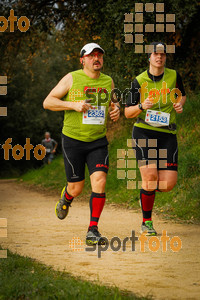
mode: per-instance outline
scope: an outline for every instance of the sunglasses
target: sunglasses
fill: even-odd
[[[87,55],[84,55],[83,58],[86,57],[90,58],[91,59],[96,58],[94,57],[101,58],[103,57],[103,53],[97,52],[93,52],[95,53],[91,53]]]

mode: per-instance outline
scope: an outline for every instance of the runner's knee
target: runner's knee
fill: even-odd
[[[82,185],[75,183],[68,183],[68,185],[67,190],[69,194],[73,197],[76,197],[81,194],[81,193],[83,189],[83,185]]]
[[[163,192],[168,192],[172,190],[176,184],[176,181],[172,181],[174,182],[167,182],[165,186],[161,187],[159,187],[159,190]]]
[[[157,174],[155,173],[147,173],[147,175],[146,173],[144,177],[143,175],[143,181],[150,182],[157,182],[158,178]]]
[[[103,174],[98,174],[93,173],[91,176],[91,179],[92,191],[97,193],[101,193],[105,192],[106,178],[107,177]]]
[[[94,181],[95,185],[100,187],[104,187],[106,183],[106,177],[104,176],[96,176]]]
[[[146,173],[148,174],[143,175],[142,181],[142,185],[143,189],[145,189],[147,191],[152,191],[156,189],[157,187],[157,183],[158,177],[156,173]]]

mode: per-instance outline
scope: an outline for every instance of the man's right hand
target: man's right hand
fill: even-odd
[[[144,102],[142,102],[142,108],[146,110],[147,109],[151,108],[154,104],[151,98],[147,97],[149,98],[146,98]]]
[[[75,102],[74,105],[74,110],[78,112],[85,112],[91,108],[91,104],[87,103],[84,101],[78,101],[80,102]]]

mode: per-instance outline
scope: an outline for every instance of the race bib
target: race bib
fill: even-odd
[[[150,110],[148,110],[146,111],[145,122],[152,126],[157,127],[168,126],[169,124],[170,119],[170,115],[169,113],[165,113],[160,111]]]
[[[84,124],[103,125],[105,123],[105,119],[106,107],[104,106],[92,106],[89,110],[83,113],[83,117],[82,122]]]

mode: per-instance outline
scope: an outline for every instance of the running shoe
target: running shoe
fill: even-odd
[[[98,227],[96,226],[92,226],[90,227],[89,227],[86,237],[86,244],[89,246],[98,245],[96,244],[100,245],[104,245],[106,244],[106,240],[102,237],[101,236],[101,235],[98,230]]]
[[[65,187],[64,187],[61,193],[61,198],[56,204],[55,208],[55,212],[57,217],[62,220],[65,219],[68,214],[69,210],[69,208],[71,205],[71,201],[67,200],[65,196]]]
[[[141,233],[146,233],[147,236],[153,236],[157,235],[157,233],[155,229],[153,227],[153,222],[151,221],[144,221],[146,222],[142,223],[141,228]]]

